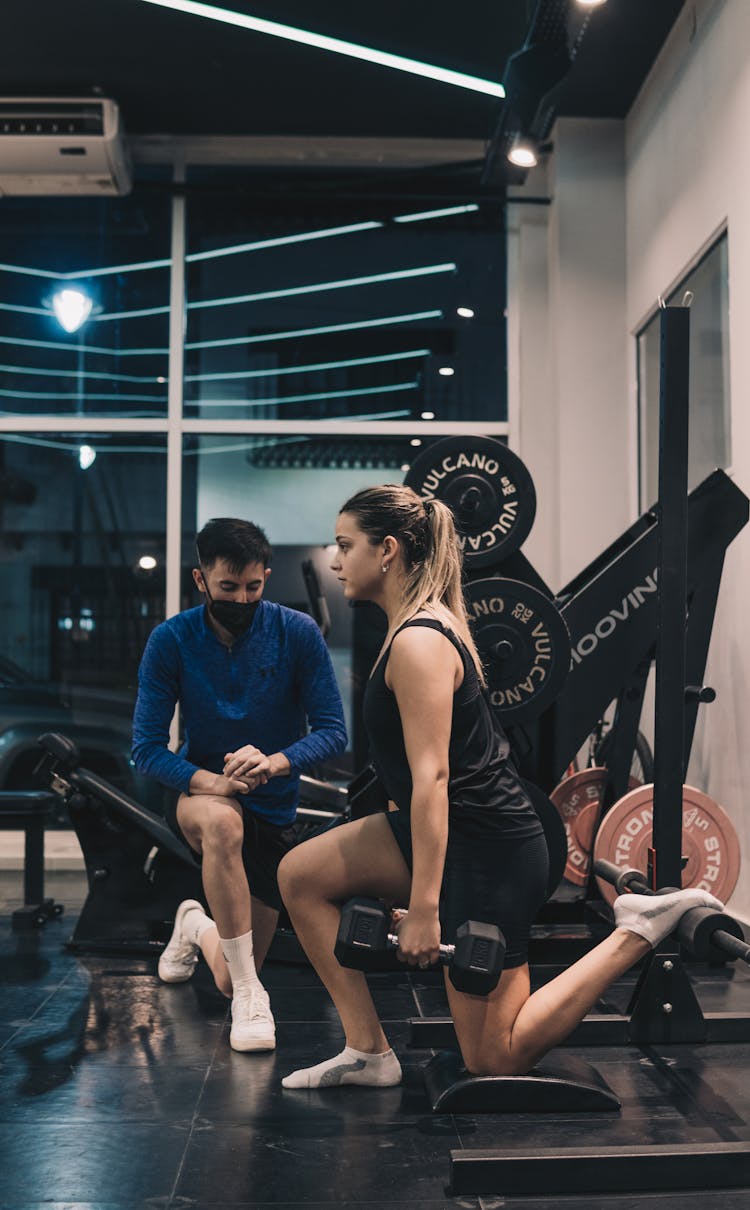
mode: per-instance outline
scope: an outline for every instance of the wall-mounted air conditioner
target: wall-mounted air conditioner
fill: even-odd
[[[132,178],[117,104],[109,98],[0,98],[0,196],[7,195],[118,195],[130,192]]]

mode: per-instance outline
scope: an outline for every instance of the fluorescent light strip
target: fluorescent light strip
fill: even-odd
[[[200,253],[189,254],[185,257],[186,263],[191,263],[275,247],[333,237],[382,228],[384,223],[377,221],[367,221],[360,223],[285,236],[266,239]]]
[[[385,223],[373,220],[360,223],[265,239],[200,253],[189,254],[184,258],[187,264],[276,247],[328,238],[382,228]],[[58,281],[66,281],[162,268],[168,268],[172,265],[169,257],[154,260],[60,273],[7,264],[0,264],[0,271],[43,277]]]
[[[79,451],[81,442],[77,441],[70,443],[50,440],[42,438],[10,434],[2,434],[0,440],[8,441],[53,449],[66,453]],[[156,447],[142,446],[119,446],[115,447],[107,445],[93,447],[97,454],[108,453],[158,453],[166,457],[167,448],[166,439],[164,444]]]
[[[143,2],[299,43],[462,88],[502,99],[506,95],[502,84],[488,80],[320,34],[192,0],[141,0]]]
[[[29,366],[23,366],[0,363],[0,370],[9,373],[21,373],[29,377],[43,376],[58,377],[103,379],[113,381],[154,383],[156,379],[155,375],[143,376],[127,375],[105,372],[86,371],[81,373],[75,370],[46,369]]]
[[[41,308],[28,307],[16,304],[15,305],[0,303],[0,310],[15,313],[32,314],[49,318],[53,318],[53,313],[49,310]]]
[[[81,351],[100,355],[121,356],[150,355],[168,355],[169,348],[116,349],[99,346],[85,345],[60,341],[47,341],[0,336],[0,343],[37,348],[48,348],[73,353]]]
[[[244,400],[233,399],[229,400],[207,400],[185,401],[185,408],[212,407],[229,407],[233,408],[246,407],[260,407],[272,404],[281,404],[323,400],[348,397],[377,395],[399,391],[416,389],[419,385],[418,381],[413,381],[378,387],[307,394],[294,396],[272,397],[262,399]]]
[[[302,337],[365,329],[432,319],[443,319],[445,313],[441,310],[432,310],[340,324],[270,333],[262,335],[185,343],[185,350],[225,347],[272,342]],[[168,355],[169,350],[165,348],[120,349],[58,341],[47,341],[0,336],[0,343],[26,347],[55,349],[71,353],[81,351],[94,354],[123,357],[127,356]]]
[[[187,304],[187,309],[204,309],[315,293],[398,280],[455,272],[458,267],[455,263],[440,264],[347,279],[343,279],[271,291],[192,302]],[[169,306],[125,312],[100,314],[91,318],[96,322],[168,313]]]
[[[393,221],[399,223],[407,223],[420,221],[424,221],[466,213],[479,211],[479,206],[476,204],[468,204],[457,206],[434,210],[403,215],[394,217]]]
[[[183,450],[183,457],[213,454],[240,452],[253,449],[272,448],[285,444],[310,442],[316,438],[302,434],[290,437],[282,437],[266,441],[261,445],[257,440],[252,442],[237,441],[233,443],[219,446],[201,447]],[[411,417],[412,413],[408,408],[399,410],[351,415],[346,417],[347,423],[354,422],[381,421]],[[100,452],[108,452],[106,448]]]
[[[430,355],[431,349],[416,349],[410,351],[352,359],[341,360],[280,368],[192,375],[184,375],[184,382],[191,382],[270,377],[375,364],[419,358]]]
[[[385,228],[385,222],[372,220],[358,223],[265,239],[186,255],[185,263],[193,263],[277,247]],[[150,261],[126,263],[119,265],[65,272],[56,272],[17,265],[0,263],[0,271],[21,275],[40,277],[59,282],[161,268],[168,268],[172,265],[169,257]],[[468,204],[458,206],[393,217],[393,222],[404,223],[421,221],[478,211],[479,204]]]
[[[221,347],[271,342],[287,339],[315,335],[330,334],[338,332],[357,330],[444,317],[443,310],[433,310],[354,322],[303,329],[292,330],[255,336],[230,338],[209,341],[189,342],[184,345],[186,350]]]
[[[21,275],[44,278],[54,280],[63,280],[71,275],[66,274],[59,274],[51,271],[36,269],[30,267],[0,263],[0,271]]]
[[[149,395],[103,394],[91,394],[87,393],[82,397],[86,402],[97,401],[153,402],[166,404],[167,399],[166,395],[153,396]],[[53,393],[18,391],[0,389],[0,396],[8,398],[49,400],[68,401],[76,401],[81,397],[76,393]]]

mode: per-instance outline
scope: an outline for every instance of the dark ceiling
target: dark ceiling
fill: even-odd
[[[265,35],[132,0],[4,0],[0,52],[0,92],[7,96],[87,95],[94,88],[120,102],[128,134],[218,135],[389,138],[490,139],[503,103],[497,99]],[[481,0],[460,4],[446,0],[382,0],[367,6],[347,0],[220,0],[224,7],[498,81],[508,56],[520,48],[536,7],[535,0]],[[593,12],[560,102],[560,113],[577,116],[624,117],[685,0],[610,0]]]

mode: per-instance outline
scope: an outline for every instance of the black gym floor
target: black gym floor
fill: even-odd
[[[201,966],[191,984],[166,987],[156,978],[155,959],[74,956],[64,946],[84,890],[78,876],[49,878],[48,892],[67,905],[65,916],[32,933],[13,933],[9,922],[18,875],[0,878],[0,1205],[3,1210],[133,1210],[274,1207],[278,1210],[408,1207],[416,1210],[579,1207],[613,1209],[747,1210],[749,1189],[556,1197],[452,1196],[448,1189],[449,1151],[497,1146],[629,1146],[653,1143],[750,1142],[750,1044],[657,1048],[598,1048],[579,1052],[596,1065],[624,1103],[620,1114],[432,1116],[421,1085],[420,1068],[431,1052],[407,1049],[409,1017],[447,1014],[440,975],[406,973],[371,977],[375,1001],[406,1072],[404,1086],[393,1089],[337,1089],[324,1092],[287,1092],[279,1084],[283,1073],[333,1054],[342,1039],[328,997],[309,967],[276,964],[265,971],[279,1032],[275,1055],[240,1055],[229,1050],[227,1008]],[[750,972],[703,969],[694,978],[703,1010],[750,1013]],[[632,980],[619,984],[606,1001],[611,1010],[624,1011]]]

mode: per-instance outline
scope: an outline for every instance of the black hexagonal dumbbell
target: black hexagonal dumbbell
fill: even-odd
[[[392,969],[391,957],[398,944],[397,936],[389,932],[391,910],[381,901],[368,898],[355,898],[344,904],[334,952],[341,965],[365,971]],[[505,953],[505,941],[501,932],[496,926],[476,921],[468,921],[457,928],[455,945],[440,944],[440,960],[448,966],[450,979],[456,990],[475,995],[488,995],[496,986],[502,972]]]

